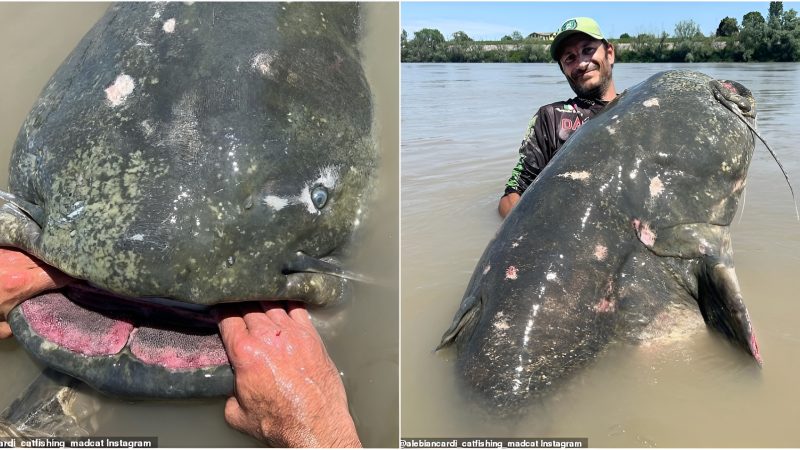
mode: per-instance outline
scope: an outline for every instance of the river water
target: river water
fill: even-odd
[[[382,157],[378,196],[353,268],[376,280],[374,284],[357,287],[349,304],[334,318],[338,321],[323,333],[329,353],[343,375],[351,410],[363,444],[374,447],[394,447],[398,441],[398,259],[398,124],[399,40],[397,4],[377,3],[365,6],[364,66],[374,94],[376,122]],[[0,59],[3,63],[0,83],[0,187],[7,188],[8,160],[18,129],[47,80],[88,29],[101,17],[108,5],[100,3],[0,3]],[[227,447],[258,446],[258,442],[228,427],[223,418],[224,399],[172,402],[128,402],[109,398],[83,388],[82,401],[94,404],[100,412],[93,420],[97,436],[157,436],[161,447]],[[5,388],[0,391],[0,410],[4,409],[41,371],[14,340],[0,341],[0,380]]]
[[[749,172],[745,202],[732,227],[736,270],[758,337],[765,365],[760,371],[723,340],[702,329],[658,345],[614,348],[539,404],[531,414],[502,422],[492,420],[470,404],[455,382],[453,354],[433,352],[459,304],[474,266],[501,222],[495,207],[517,158],[517,150],[528,121],[540,105],[574,96],[555,64],[401,64],[402,293],[401,298],[401,436],[406,437],[588,437],[590,447],[744,447],[800,446],[796,425],[800,419],[800,389],[796,386],[800,364],[800,304],[797,300],[800,266],[800,227],[783,175],[762,145],[758,143]],[[793,102],[800,89],[800,64],[615,64],[614,73],[618,92],[659,71],[676,68],[697,70],[719,78],[737,80],[752,90],[759,104],[759,130],[780,157],[800,193],[800,130],[797,126],[800,116]]]

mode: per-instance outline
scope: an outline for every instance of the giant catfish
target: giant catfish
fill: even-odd
[[[341,298],[352,275],[338,263],[364,216],[376,173],[377,151],[373,136],[372,96],[363,71],[359,46],[361,27],[358,3],[133,3],[114,4],[77,46],[47,84],[21,128],[12,153],[9,188],[0,211],[0,245],[20,248],[84,283],[26,301],[11,312],[9,323],[20,342],[43,363],[75,376],[106,393],[143,397],[179,397],[220,395],[232,392],[232,373],[216,329],[212,305],[227,302],[292,299],[323,306]]]
[[[760,363],[761,358],[734,269],[729,226],[735,214],[754,148],[755,102],[750,92],[739,83],[715,80],[703,74],[685,71],[661,72],[623,93],[598,115],[584,124],[567,142],[521,198],[479,260],[460,307],[439,348],[457,344],[457,372],[490,409],[512,413],[530,405],[530,401],[586,365],[614,340],[637,340],[658,315],[674,309],[694,308],[710,326],[734,341]]]

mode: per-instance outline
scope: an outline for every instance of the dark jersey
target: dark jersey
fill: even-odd
[[[574,98],[569,100],[546,105],[540,108],[531,120],[519,150],[519,159],[506,185],[504,195],[515,193],[522,194],[527,189],[572,133],[580,127],[582,123],[596,115],[609,102],[593,101],[578,98]]]

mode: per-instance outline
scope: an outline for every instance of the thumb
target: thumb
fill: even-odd
[[[0,322],[0,339],[5,339],[11,337],[13,334],[8,323],[6,322]]]
[[[227,401],[224,410],[224,416],[227,423],[234,428],[241,431],[246,430],[247,418],[236,397],[232,396]]]

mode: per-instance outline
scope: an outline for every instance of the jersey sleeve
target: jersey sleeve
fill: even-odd
[[[552,129],[552,119],[543,106],[531,120],[519,150],[519,158],[505,187],[504,196],[513,193],[522,194],[533,182],[547,163],[545,149],[552,147],[547,130],[548,128]]]

